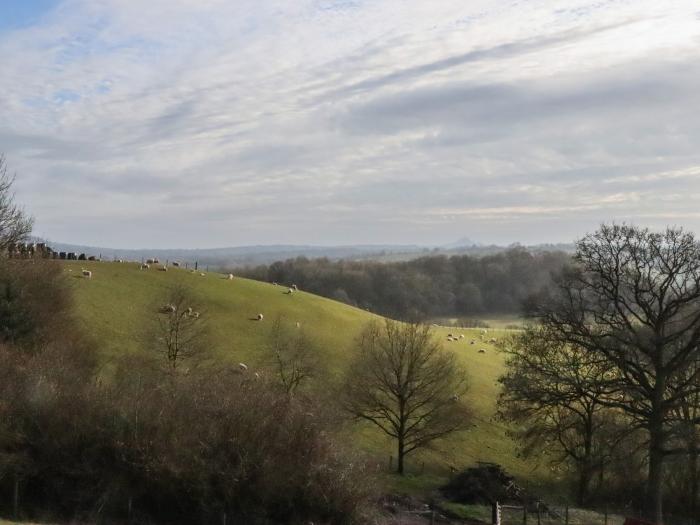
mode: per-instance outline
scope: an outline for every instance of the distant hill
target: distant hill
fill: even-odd
[[[333,260],[374,260],[382,262],[404,261],[431,255],[470,255],[479,256],[490,255],[502,252],[517,245],[506,246],[477,244],[465,238],[449,245],[430,247],[415,245],[357,245],[335,246],[297,245],[267,245],[228,247],[205,249],[126,249],[80,245],[58,242],[47,242],[54,250],[61,251],[83,253],[100,257],[104,260],[122,259],[136,261],[154,257],[164,261],[178,261],[192,265],[197,261],[200,266],[214,269],[261,265],[297,257],[318,258],[327,258]],[[573,252],[573,244],[542,244],[524,247],[532,252],[550,251]]]

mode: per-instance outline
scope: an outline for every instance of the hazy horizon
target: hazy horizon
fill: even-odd
[[[688,0],[666,3],[624,0],[558,2],[346,0],[261,1],[155,0],[147,3],[124,0],[33,0],[0,7],[0,46],[4,68],[0,81],[0,148],[16,178],[17,198],[36,219],[35,234],[57,242],[107,247],[194,248],[286,244],[331,246],[365,244],[445,245],[465,236],[485,244],[569,243],[606,221],[625,221],[654,228],[672,224],[700,232],[700,215],[695,204],[700,194],[700,122],[700,6]]]

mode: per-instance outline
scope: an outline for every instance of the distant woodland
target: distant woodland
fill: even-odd
[[[467,255],[451,256],[428,256],[408,261],[386,263],[373,261],[332,261],[326,258],[310,259],[303,257],[237,270],[239,275],[259,280],[290,285],[295,284],[301,289],[394,318],[418,320],[439,317],[466,317],[490,314],[506,314],[519,313],[526,298],[549,284],[552,272],[559,270],[570,260],[570,255],[559,251],[533,253],[523,248],[513,248],[501,253],[479,257]]]

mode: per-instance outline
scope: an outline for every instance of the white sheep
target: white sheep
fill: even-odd
[[[459,338],[462,339],[464,339],[465,338],[464,334],[460,334]]]
[[[298,291],[298,288],[296,284],[292,284],[292,288],[296,291]]]
[[[159,268],[160,271],[166,271],[167,273],[168,269],[167,266],[164,265]]]
[[[200,276],[204,277],[205,275],[205,273],[201,272],[200,271]]]
[[[296,328],[300,328],[301,327],[301,323],[300,322],[296,322]]]
[[[141,265],[140,269],[144,270],[145,268],[145,270],[150,269],[150,265],[147,263]]]
[[[233,280],[234,277],[233,274],[229,273],[227,277],[228,280]]]
[[[238,366],[240,370],[244,372],[248,370],[248,366],[247,365],[243,363],[239,363]]]
[[[92,276],[92,272],[88,270],[83,269],[82,271],[82,275],[87,278],[90,279]]]
[[[177,308],[173,305],[171,304],[167,304],[163,306],[162,306],[160,310],[161,313],[175,313],[176,309]]]
[[[260,314],[257,314],[257,319],[258,321],[262,321],[264,317],[262,313],[258,313]]]

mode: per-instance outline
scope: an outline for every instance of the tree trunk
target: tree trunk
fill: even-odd
[[[663,461],[664,457],[663,448],[664,443],[663,426],[663,417],[659,410],[654,410],[650,419],[649,430],[649,460],[648,483],[648,517],[653,519],[655,523],[661,524],[663,520]]]
[[[690,483],[690,492],[689,496],[690,508],[690,514],[693,520],[697,521],[698,492],[699,488],[698,467],[698,449],[694,437],[690,446],[689,455]]]
[[[584,506],[588,497],[588,493],[591,477],[592,479],[592,447],[594,427],[593,426],[593,414],[589,409],[584,428],[585,435],[584,438],[584,456],[579,462],[579,478],[577,499],[580,506]]]
[[[398,452],[397,471],[400,475],[404,475],[404,463],[405,447],[403,437],[399,437],[398,442]]]
[[[588,490],[590,483],[591,477],[591,470],[590,466],[588,462],[584,462],[580,466],[579,478],[578,482],[577,493],[577,503],[582,507],[585,505],[588,498]]]

